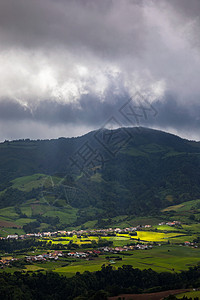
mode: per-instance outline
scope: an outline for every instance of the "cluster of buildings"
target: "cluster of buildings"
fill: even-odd
[[[39,238],[41,238],[43,236],[42,233],[29,233],[31,234],[19,235],[15,234],[11,235],[8,235],[6,239],[17,239],[15,240],[19,239],[32,238],[36,237]],[[1,239],[3,239],[2,237]]]
[[[93,259],[93,257],[108,253],[114,254],[118,254],[124,252],[126,252],[132,250],[145,250],[150,249],[153,247],[151,245],[137,244],[138,245],[134,245],[119,247],[112,247],[114,248],[108,247],[103,247],[96,249],[98,250],[92,249],[94,250],[80,251],[73,251],[66,253],[61,252],[63,251],[53,251],[53,252],[36,255],[30,255],[25,257],[26,262],[43,262],[51,260],[55,260],[56,261],[61,257],[67,257],[82,258],[88,260]],[[6,267],[11,266],[12,262],[17,261],[19,261],[19,259],[11,257],[7,257],[9,258],[4,258],[0,260],[0,267],[2,268]]]
[[[105,236],[114,235],[118,233],[129,233],[138,231],[151,228],[153,226],[149,225],[137,225],[139,226],[132,227],[128,227],[123,229],[119,228],[98,229],[89,230],[80,230],[64,231],[66,230],[50,232],[34,233],[30,233],[22,235],[18,235],[16,234],[7,236],[7,239],[24,239],[32,237],[32,238],[36,237],[37,238],[48,237],[71,236],[75,235],[78,237],[80,237],[84,235],[97,236],[95,235],[101,236]],[[158,224],[159,226],[163,225],[174,226],[181,225],[181,222],[177,221],[172,221],[174,222],[162,222]]]
[[[170,222],[162,222],[158,224],[160,226],[165,225],[172,226],[170,227],[181,225],[181,222],[179,221],[174,221]]]
[[[67,254],[69,257],[80,258],[86,258],[90,256],[91,254],[92,253],[84,252],[70,252]]]
[[[198,248],[198,247],[197,243],[186,241],[184,243],[185,246],[190,246],[194,248]]]
[[[105,236],[114,235],[118,233],[126,233],[133,232],[144,229],[150,228],[153,226],[149,225],[139,225],[135,227],[130,227],[122,229],[118,228],[99,229],[87,230],[83,230],[61,231],[48,232],[36,233],[30,233],[22,235],[18,235],[16,234],[7,236],[7,239],[21,239],[32,238],[37,237],[35,238],[49,237],[70,236],[77,235],[75,236],[80,237],[83,235],[97,236],[95,235]]]
[[[117,254],[121,252],[125,252],[129,250],[145,250],[150,249],[153,247],[150,245],[145,245],[139,244],[134,246],[114,247],[115,248],[107,247],[102,247],[97,250],[79,251],[72,251],[65,254],[64,255],[62,251],[55,251],[50,253],[46,253],[38,255],[30,256],[26,256],[26,261],[29,262],[43,261],[52,260],[58,260],[59,257],[69,257],[80,258],[89,259],[92,257],[107,253]]]
[[[2,268],[6,267],[10,266],[12,262],[19,260],[20,259],[9,257],[5,258],[0,259],[0,268],[4,269]]]
[[[138,245],[133,245],[127,246],[111,248],[109,247],[98,248],[105,253],[105,252],[109,252],[115,254],[117,254],[121,252],[124,252],[132,250],[147,250],[152,248],[152,245],[142,244],[136,244]]]
[[[96,256],[107,253],[118,254],[122,252],[126,252],[132,250],[144,250],[151,249],[152,247],[151,245],[139,244],[135,245],[134,245],[119,247],[101,247],[97,249],[99,250],[93,250],[82,252],[71,252],[67,253],[67,256],[71,257],[80,258],[87,258],[96,255]]]
[[[39,255],[30,256],[26,256],[26,261],[29,262],[41,261],[52,260],[57,260],[58,258],[63,256],[63,255],[62,251],[55,251],[51,253],[46,253]]]

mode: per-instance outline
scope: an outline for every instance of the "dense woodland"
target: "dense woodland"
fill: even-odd
[[[0,274],[0,295],[1,299],[22,299],[26,300],[30,299],[47,300],[53,299],[66,300],[80,299],[84,300],[107,299],[108,296],[126,293],[134,293],[155,292],[165,290],[184,288],[195,287],[199,286],[200,282],[200,267],[198,266],[191,268],[187,271],[183,271],[180,273],[172,273],[166,272],[158,273],[150,269],[144,270],[135,269],[131,266],[127,265],[116,270],[110,266],[106,266],[102,265],[102,270],[93,273],[85,272],[83,274],[77,273],[74,277],[70,278],[64,277],[52,272],[44,274],[41,272],[29,274],[27,273],[16,272],[12,275],[4,272]]]
[[[4,239],[0,240],[0,249],[1,253],[12,253],[15,251],[19,251],[21,250],[23,252],[27,251],[31,251],[35,249],[34,247],[38,247],[40,249],[46,249],[51,246],[48,242],[44,241],[41,241],[37,239],[32,239],[32,238],[30,239],[19,240],[13,239]]]

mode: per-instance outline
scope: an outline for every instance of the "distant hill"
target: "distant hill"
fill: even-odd
[[[161,210],[170,205],[176,205],[189,200],[200,198],[200,143],[186,140],[174,135],[160,131],[144,128],[122,128],[114,130],[101,129],[76,138],[61,138],[53,140],[40,140],[34,141],[30,140],[6,141],[0,145],[0,218],[6,222],[13,222],[21,226],[27,226],[31,223],[32,228],[46,228],[49,224],[53,228],[61,226],[78,226],[88,221],[99,220],[99,225],[102,218],[112,218],[120,215],[135,216],[155,215]]]

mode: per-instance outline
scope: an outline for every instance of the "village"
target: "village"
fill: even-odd
[[[157,226],[147,225],[138,225],[134,227],[76,230],[69,231],[65,230],[60,230],[51,232],[47,231],[35,233],[28,233],[21,235],[14,234],[0,239],[3,242],[14,245],[29,242],[30,248],[14,251],[11,255],[5,251],[1,253],[0,262],[0,269],[7,270],[11,268],[11,270],[21,269],[22,270],[31,269],[31,266],[38,269],[62,267],[68,268],[67,266],[80,263],[81,265],[88,260],[88,264],[101,262],[118,265],[121,260],[127,261],[132,257],[138,256],[140,251],[150,251],[154,253],[158,247],[170,245],[168,237],[166,241],[165,235],[169,233],[180,236],[179,229],[182,228],[181,222],[178,221],[158,223]],[[183,248],[199,248],[199,242],[183,240],[175,244],[178,246],[186,246]],[[163,241],[156,241],[153,236],[163,234]],[[141,234],[145,234],[146,239],[139,238]],[[167,225],[168,231],[165,230]],[[169,248],[167,251],[171,251]]]
[[[90,237],[96,237],[101,238],[123,236],[129,235],[131,240],[133,240],[133,243],[121,246],[108,245],[100,247],[93,248],[92,244],[88,244],[87,249],[80,249],[82,250],[66,248],[64,251],[58,250],[52,250],[50,251],[47,247],[47,251],[44,253],[35,254],[33,250],[33,255],[28,255],[24,257],[25,261],[28,263],[51,261],[56,261],[60,258],[72,258],[79,259],[92,260],[100,255],[117,254],[129,253],[130,251],[141,250],[147,250],[152,249],[153,246],[161,246],[161,243],[146,243],[137,238],[137,231],[146,231],[150,232],[154,230],[151,225],[138,225],[134,227],[120,228],[94,229],[65,231],[65,230],[60,231],[35,233],[29,233],[21,235],[14,234],[0,239],[9,241],[16,240],[34,239],[43,241],[51,241],[51,239],[55,240],[60,241],[59,238],[69,238],[72,239],[75,237],[78,239]],[[17,258],[2,258],[0,261],[1,268],[8,266],[19,259]],[[181,226],[181,222],[177,221],[169,222],[160,222],[158,226],[166,225],[172,227]],[[188,246],[197,247],[197,244],[187,241],[186,241],[181,244],[183,246]],[[63,240],[61,239],[61,243]]]
[[[32,237],[32,238],[53,237],[64,237],[69,236],[71,237],[75,235],[80,238],[82,235],[99,236],[107,236],[114,235],[118,233],[133,233],[137,231],[148,229],[149,229],[153,226],[151,225],[138,225],[134,227],[128,227],[123,229],[119,228],[97,229],[80,230],[64,231],[66,230],[50,232],[33,233],[29,233],[22,235],[12,234],[14,235],[9,235],[5,238],[4,237],[0,237],[0,239],[20,239],[24,239]],[[175,221],[171,222],[162,222],[157,225],[159,226],[166,225],[171,227],[181,225],[181,221]]]
[[[54,251],[41,254],[37,255],[29,255],[25,257],[25,261],[29,263],[40,262],[52,261],[52,260],[56,261],[60,258],[69,258],[67,257],[73,258],[77,258],[81,259],[92,260],[100,255],[114,254],[118,254],[123,253],[128,251],[139,250],[145,250],[152,249],[152,245],[142,244],[137,244],[133,246],[113,247],[101,247],[96,250],[95,249],[83,251],[70,251],[66,253],[67,252],[59,251]],[[0,260],[0,264],[1,268],[7,267],[11,266],[13,262],[19,261],[22,259],[10,257],[6,257],[8,258],[3,258]],[[116,259],[120,261],[120,258]]]
[[[133,245],[126,246],[120,247],[110,247],[106,246],[95,249],[88,249],[84,251],[68,251],[67,253],[62,251],[48,251],[45,253],[29,255],[25,257],[25,261],[28,263],[51,261],[56,261],[60,258],[71,258],[91,260],[100,255],[111,254],[115,254],[126,253],[127,251],[140,250],[147,250],[152,248],[152,245],[138,242]],[[150,229],[153,226],[149,225],[138,225],[138,226],[121,229],[119,228],[98,229],[86,230],[80,230],[64,231],[66,230],[50,232],[33,233],[29,233],[22,235],[13,234],[3,238],[2,236],[0,239],[3,240],[21,240],[33,238],[40,239],[46,238],[67,237],[75,237],[80,238],[83,236],[94,236],[103,237],[116,236],[116,234],[125,234],[129,233],[132,237],[137,235],[137,231]],[[3,257],[0,261],[1,268],[7,267],[11,266],[15,262],[20,260],[19,258],[7,257]],[[175,221],[173,222],[169,222],[158,224],[161,225],[165,224],[171,226],[179,225],[180,222]],[[111,260],[112,264],[115,261]]]

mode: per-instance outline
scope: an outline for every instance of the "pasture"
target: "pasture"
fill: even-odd
[[[189,297],[193,299],[195,299],[195,297],[199,297],[200,299],[200,291],[191,291],[187,292],[176,295],[177,299],[180,299],[185,296],[189,298]]]
[[[130,256],[123,253],[119,254],[122,259],[121,261],[115,259],[114,257],[119,256],[110,254],[104,255],[100,255],[99,257],[89,261],[81,259],[77,259],[76,261],[69,264],[68,266],[55,268],[54,271],[67,276],[73,276],[77,272],[83,273],[85,271],[94,271],[101,270],[101,266],[104,264],[110,264],[109,259],[106,259],[106,256],[112,256],[113,266],[116,268],[120,267],[124,265],[131,265],[135,268],[144,269],[148,269],[150,268],[156,271],[161,272],[167,271],[172,272],[177,272],[188,269],[191,266],[193,266],[200,262],[200,249],[193,249],[186,247],[166,245],[162,245],[164,246],[156,247],[150,250],[139,250],[129,251]]]
[[[144,269],[150,269],[160,272],[168,271],[169,272],[180,272],[200,263],[200,248],[195,248],[171,244],[162,244],[159,246],[155,246],[151,249],[145,250],[130,250],[126,252],[122,252],[117,254],[109,253],[105,254],[101,254],[97,257],[93,257],[89,259],[70,257],[60,257],[56,262],[55,260],[40,262],[35,262],[31,265],[25,263],[25,266],[20,268],[12,267],[0,271],[12,272],[22,270],[27,271],[36,271],[40,270],[57,272],[62,275],[71,277],[77,272],[83,273],[85,271],[94,271],[101,270],[101,266],[110,264],[115,268],[121,267],[124,265],[131,265],[135,268]],[[65,245],[71,241],[75,243],[88,243],[85,237],[82,242],[75,236],[58,241],[58,238],[53,241],[53,245],[61,242]],[[45,253],[50,250],[35,249],[35,251],[30,251],[25,255],[37,255]],[[25,254],[15,254],[15,257],[19,258],[23,258]],[[118,241],[121,243],[125,237],[117,237]],[[86,251],[77,249],[75,250],[71,250],[72,252],[79,251]],[[94,241],[96,237],[92,237]]]

